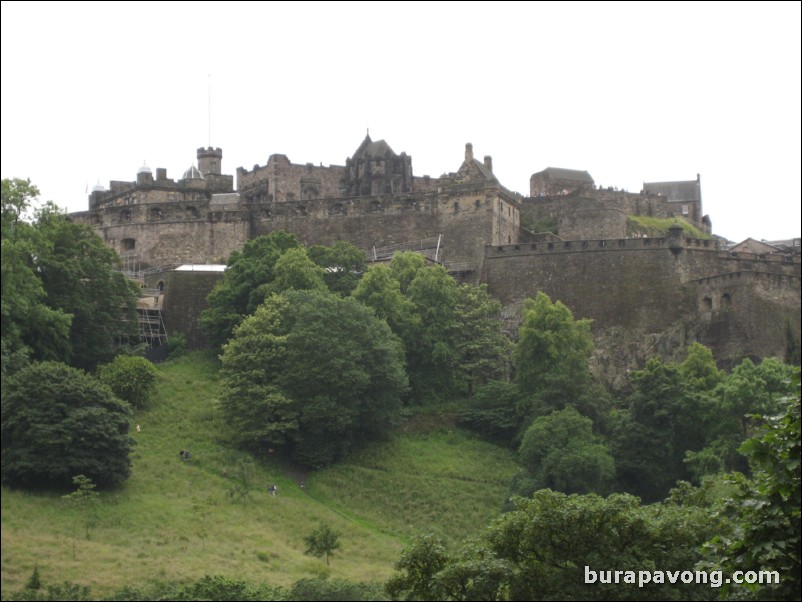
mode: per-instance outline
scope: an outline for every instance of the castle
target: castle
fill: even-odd
[[[616,352],[601,360],[629,366],[657,353],[668,355],[695,339],[711,347],[720,361],[733,363],[744,357],[783,356],[788,337],[800,338],[800,247],[759,252],[732,252],[711,236],[711,220],[703,213],[700,176],[691,181],[646,183],[639,193],[597,188],[586,171],[548,168],[531,176],[529,197],[509,191],[494,175],[492,157],[475,158],[470,143],[457,170],[438,177],[414,176],[411,156],[397,153],[383,140],[373,141],[368,135],[343,165],[294,164],[283,154],[270,155],[266,165],[237,169],[235,190],[233,176],[222,174],[222,149],[198,148],[196,161],[179,180],[168,179],[166,170],[141,167],[134,182],[112,181],[108,190],[97,185],[89,197],[89,211],[72,214],[72,219],[88,223],[138,271],[182,264],[221,264],[249,239],[278,230],[295,233],[303,243],[329,245],[343,239],[365,250],[370,258],[380,258],[378,250],[416,247],[466,281],[483,282],[509,309],[540,290],[570,306],[576,317],[594,319],[594,334]],[[161,273],[157,285],[165,291],[165,319],[176,331],[196,332],[187,304],[197,309],[219,272],[188,301],[183,291],[193,288],[186,275]],[[688,236],[680,225],[658,234],[637,226],[637,217],[678,218],[697,227],[702,236]],[[522,215],[528,216],[527,223],[549,223],[548,231],[537,232],[522,226]]]

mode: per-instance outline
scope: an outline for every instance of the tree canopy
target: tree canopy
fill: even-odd
[[[271,297],[237,328],[231,341],[224,347],[222,372],[226,386],[220,402],[223,413],[242,444],[253,449],[267,446],[283,448],[298,461],[313,467],[326,465],[363,441],[385,435],[398,421],[402,395],[407,387],[402,345],[383,320],[353,299],[317,291],[289,291]]]
[[[116,398],[110,389],[82,371],[54,361],[30,364],[5,380],[2,399],[2,478],[4,483],[30,487],[69,487],[75,475],[84,475],[99,485],[115,485],[129,477],[131,464],[129,456],[134,442],[128,433],[131,412],[129,404]]]

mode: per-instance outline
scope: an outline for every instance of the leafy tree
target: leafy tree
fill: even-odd
[[[432,553],[418,542],[403,553],[397,568],[403,572],[388,582],[388,590],[396,596],[414,600],[448,599],[459,600],[551,600],[597,600],[712,599],[717,591],[706,584],[694,586],[681,583],[649,583],[640,588],[637,582],[585,584],[585,567],[597,572],[611,570],[630,571],[630,577],[643,570],[682,571],[694,566],[700,558],[700,545],[717,527],[705,508],[669,503],[642,506],[636,497],[618,494],[603,498],[596,495],[566,495],[545,489],[536,492],[531,499],[515,498],[516,508],[495,520],[478,541],[469,543],[451,557],[442,548]]]
[[[641,496],[644,500],[655,501],[664,497],[677,480],[688,480],[691,476],[684,461],[687,452],[697,452],[703,449],[709,439],[711,428],[717,419],[712,398],[702,390],[695,388],[694,378],[683,372],[682,366],[666,363],[658,358],[648,361],[644,370],[634,372],[629,376],[635,390],[628,400],[629,407],[613,414],[611,418],[612,431],[611,442],[620,484],[626,491]]]
[[[0,343],[2,347],[2,377],[21,368],[30,358],[44,360],[60,360],[68,357],[70,348],[69,333],[72,316],[62,311],[48,306],[45,292],[36,260],[52,246],[39,232],[22,218],[40,192],[28,180],[2,179],[2,264],[0,326]]]
[[[395,567],[401,574],[395,576],[388,581],[386,589],[394,599],[413,600],[436,600],[445,599],[433,577],[444,569],[449,559],[444,543],[433,535],[428,534],[417,536],[410,547],[405,549]]]
[[[802,430],[800,426],[800,407],[799,380],[796,376],[796,396],[785,398],[781,403],[781,410],[778,415],[766,417],[754,436],[741,446],[740,451],[748,457],[753,473],[751,481],[740,474],[732,475],[730,480],[738,489],[734,498],[725,501],[721,514],[733,528],[730,532],[712,539],[708,547],[715,568],[720,568],[726,571],[777,571],[780,577],[779,584],[725,584],[728,594],[738,598],[746,594],[758,599],[798,600],[802,595],[802,575],[800,559],[802,547],[802,522],[799,514],[802,503],[802,478],[800,474],[800,457],[802,453]]]
[[[679,371],[688,386],[699,391],[712,391],[724,378],[724,373],[718,369],[711,350],[704,346],[695,342],[689,348],[685,359],[679,366]]]
[[[99,485],[116,485],[130,475],[130,452],[134,441],[128,434],[131,411],[128,403],[117,399],[109,389],[82,371],[55,362],[40,362],[24,368],[6,380],[2,398],[2,478],[5,483],[22,486],[67,487],[75,474],[83,474]]]
[[[579,405],[592,384],[587,360],[593,348],[590,333],[590,320],[575,320],[570,310],[559,301],[552,303],[548,296],[539,291],[535,299],[527,299],[524,308],[524,319],[519,331],[519,339],[514,354],[517,373],[516,380],[521,390],[534,396],[540,405],[551,410],[561,409],[569,405]],[[540,409],[528,412],[530,421]]]
[[[17,229],[21,224],[26,212],[30,210],[32,202],[39,196],[39,189],[28,179],[13,178],[15,179],[3,179],[1,184],[2,230],[2,239],[14,240]]]
[[[304,248],[295,248],[286,250],[277,261],[274,267],[274,280],[264,289],[270,293],[278,293],[288,290],[314,290],[323,291],[328,290],[324,281],[325,270],[310,260]]]
[[[333,552],[341,547],[339,539],[340,535],[328,525],[322,525],[303,539],[307,547],[304,553],[310,555],[320,558],[325,555],[327,565],[329,565],[329,559]]]
[[[468,406],[460,410],[458,414],[460,425],[470,429],[491,440],[500,444],[510,446],[515,440],[516,434],[520,428],[518,412],[517,407],[527,404],[517,384],[505,381],[491,381],[479,387],[475,395]]]
[[[144,408],[149,400],[154,389],[157,376],[156,370],[152,363],[143,357],[121,355],[116,357],[112,363],[98,366],[98,379],[112,390],[116,396],[130,404],[135,408]]]
[[[416,330],[410,335],[411,342],[407,342],[407,361],[412,397],[416,402],[424,402],[433,399],[452,399],[456,393],[456,368],[458,360],[454,337],[457,326],[456,311],[457,284],[442,266],[436,265],[419,269],[409,285],[406,294],[415,307],[416,313],[420,320]]]
[[[455,304],[455,317],[457,325],[454,331],[454,350],[457,358],[456,369],[458,378],[466,383],[468,401],[472,398],[475,384],[481,385],[508,375],[512,346],[512,342],[502,333],[501,304],[489,296],[486,285],[476,286],[464,284],[457,288]]]
[[[749,467],[745,457],[737,451],[739,446],[751,435],[755,425],[755,415],[773,415],[779,411],[781,398],[793,394],[795,368],[768,357],[757,365],[747,358],[742,363],[735,367],[730,375],[724,376],[713,391],[709,393],[709,415],[706,422],[706,446],[698,451],[687,451],[685,461],[689,471],[698,478],[708,474],[731,471],[748,472]]]
[[[280,231],[275,232],[247,241],[241,251],[232,252],[227,263],[228,267],[221,282],[212,291],[208,297],[209,307],[201,313],[201,327],[214,345],[220,347],[230,338],[235,327],[255,311],[268,294],[267,287],[275,277],[275,266],[280,256],[290,249],[300,248],[301,244],[295,235]]]
[[[572,407],[536,419],[525,433],[519,452],[519,460],[524,470],[524,481],[529,486],[524,490],[515,491],[520,495],[530,495],[534,490],[548,488],[567,493],[606,493],[615,475],[614,461],[606,447],[600,443],[592,431],[592,422],[589,418],[582,416]]]
[[[97,524],[98,518],[98,514],[97,510],[100,503],[100,495],[95,489],[96,487],[92,480],[83,475],[78,475],[73,478],[73,484],[78,487],[75,491],[62,497],[70,506],[76,514],[76,518],[73,524],[72,539],[72,547],[73,559],[76,559],[76,530],[79,521],[83,523],[86,539],[90,540],[90,530]]]
[[[380,265],[372,265],[353,291],[352,296],[363,304],[373,309],[380,318],[386,320],[392,331],[402,339],[405,343],[412,342],[412,338],[417,330],[420,320],[416,314],[414,304],[401,293],[401,287],[393,272],[388,266]]]
[[[378,319],[372,311],[352,299],[314,291],[290,291],[272,297],[237,329],[234,338],[224,347],[222,375],[226,384],[221,400],[221,409],[241,444],[253,448],[270,446],[283,447],[297,460],[311,467],[327,465],[363,440],[384,436],[398,420],[401,396],[406,388],[402,346],[384,321]]]
[[[315,245],[308,249],[308,257],[325,270],[324,279],[330,291],[341,296],[348,296],[353,292],[367,268],[365,253],[354,245],[344,241],[338,241],[330,247]]]
[[[136,303],[139,293],[139,285],[126,279],[118,270],[119,259],[115,251],[106,245],[90,226],[72,223],[64,213],[51,204],[38,212],[35,226],[51,244],[36,260],[37,273],[41,277],[49,306],[73,315],[70,327],[70,355],[63,360],[76,367],[93,371],[98,364],[110,361],[117,351],[115,341],[137,337]]]
[[[395,253],[389,265],[392,275],[399,283],[401,293],[406,295],[409,287],[420,270],[426,266],[426,259],[420,254],[408,251]]]

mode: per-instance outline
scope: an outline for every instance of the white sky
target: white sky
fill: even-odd
[[[749,237],[773,240],[800,235],[800,72],[800,3],[637,3],[625,2],[561,3],[493,2],[359,3],[2,2],[2,178],[29,177],[47,199],[73,211],[87,210],[86,189],[115,180],[133,181],[143,161],[177,179],[196,159],[196,148],[210,144],[223,149],[223,173],[265,164],[270,154],[283,152],[294,163],[344,164],[366,134],[412,156],[414,174],[437,176],[460,167],[466,142],[472,142],[477,159],[492,154],[495,173],[506,187],[527,195],[530,175],[549,166],[588,170],[598,184],[639,192],[643,181],[690,180],[701,174],[704,211],[712,217],[714,232],[736,241]],[[209,75],[211,79],[211,129],[209,125]]]

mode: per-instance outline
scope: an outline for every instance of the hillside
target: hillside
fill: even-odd
[[[293,471],[271,453],[256,464],[251,493],[244,501],[233,503],[228,494],[240,464],[247,456],[225,445],[225,428],[213,406],[218,387],[215,360],[194,355],[159,366],[158,390],[147,411],[135,413],[132,433],[138,444],[133,455],[133,475],[119,490],[101,493],[102,504],[89,541],[83,538],[82,524],[77,524],[76,556],[73,560],[72,536],[76,521],[58,493],[29,493],[2,489],[2,589],[4,599],[23,586],[36,564],[47,585],[67,580],[91,586],[94,597],[105,596],[127,584],[143,585],[161,581],[195,580],[207,573],[284,585],[305,577],[326,575],[362,581],[386,581],[404,545],[415,532],[434,532],[452,544],[479,532],[499,511],[515,468],[511,454],[450,428],[447,422],[409,419],[391,441],[366,449],[330,469],[310,474]],[[322,522],[341,532],[342,547],[334,556],[329,569],[323,560],[303,555],[303,538]],[[191,450],[191,460],[183,463],[177,455],[180,449]],[[278,496],[269,496],[267,485],[278,484]]]

